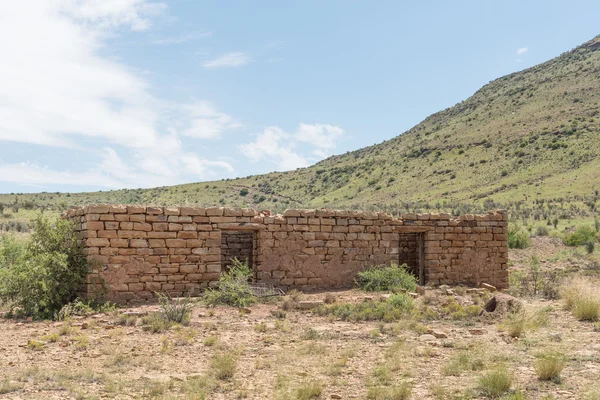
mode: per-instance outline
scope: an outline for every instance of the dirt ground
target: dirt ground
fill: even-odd
[[[119,315],[130,313],[130,321],[156,310],[158,306],[145,306],[108,313],[75,318],[70,322],[32,322],[0,319],[0,399],[130,399],[135,398],[246,399],[470,399],[485,398],[478,388],[480,377],[502,365],[513,377],[510,399],[600,399],[600,354],[600,334],[594,324],[578,321],[563,308],[560,300],[521,298],[529,319],[543,321],[528,328],[518,339],[509,336],[500,318],[479,317],[424,319],[408,318],[390,322],[346,322],[330,315],[320,316],[310,310],[290,309],[295,300],[335,300],[335,304],[361,302],[381,295],[352,290],[329,293],[297,294],[284,306],[284,300],[245,308],[194,306],[190,325],[156,333],[144,330],[139,318],[135,326],[118,325]],[[519,269],[527,265],[532,255],[539,255],[544,268],[572,269],[586,264],[553,238],[535,238],[531,249],[510,251],[511,268]],[[438,308],[449,302],[463,305],[482,304],[491,292],[468,292],[463,288],[429,289],[414,301],[418,304]],[[566,356],[566,366],[556,381],[539,381],[534,368],[537,355],[555,351]],[[404,386],[412,388],[410,397],[402,397],[399,388]]]

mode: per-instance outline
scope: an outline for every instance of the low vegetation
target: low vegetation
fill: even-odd
[[[512,375],[507,370],[505,367],[498,367],[482,375],[479,380],[479,388],[482,394],[490,398],[498,398],[506,393],[511,388],[513,379]]]
[[[527,231],[523,229],[521,225],[516,223],[509,224],[508,237],[508,247],[511,249],[522,249],[526,248],[530,246],[531,242],[529,235]]]
[[[417,279],[409,270],[407,264],[399,265],[393,264],[388,266],[381,266],[371,267],[357,274],[356,281],[358,285],[362,290],[369,291],[376,291],[403,290],[411,292],[416,291]]]
[[[317,311],[320,315],[332,315],[345,321],[382,321],[389,322],[398,320],[410,314],[415,306],[412,298],[406,294],[401,293],[391,295],[388,299],[369,300],[358,303],[337,303],[330,305],[320,307]]]
[[[571,311],[578,320],[585,321],[598,321],[600,317],[600,294],[597,288],[597,283],[592,282],[588,279],[580,278],[575,278],[564,283],[561,289],[561,296],[564,301],[565,308]]]
[[[206,291],[204,295],[205,302],[210,305],[229,305],[239,307],[245,307],[256,302],[257,298],[254,293],[249,283],[253,272],[246,262],[241,262],[235,258],[230,269],[222,273],[216,288],[211,288]]]
[[[40,216],[35,222],[33,232],[29,238],[20,238],[4,235],[0,238],[0,301],[9,307],[11,312],[17,315],[48,319],[53,318],[65,305],[74,300],[87,272],[86,258],[81,254],[73,226],[70,222],[62,219],[54,220]]]
[[[560,374],[566,365],[566,359],[563,354],[553,353],[549,353],[545,354],[540,354],[537,359],[535,363],[535,370],[537,375],[540,380],[546,381],[551,380],[558,381],[560,378]]]

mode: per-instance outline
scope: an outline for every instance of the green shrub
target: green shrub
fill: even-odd
[[[216,288],[207,290],[204,296],[206,303],[210,305],[217,305],[222,304],[240,307],[245,307],[258,301],[250,286],[249,281],[252,276],[252,271],[247,262],[241,262],[234,258],[232,266],[228,271],[222,273]]]
[[[537,226],[535,235],[538,236],[548,236],[550,232],[549,233],[549,229],[545,226],[543,226],[539,225],[541,226]]]
[[[522,249],[526,248],[530,246],[531,242],[528,232],[523,229],[520,224],[510,224],[508,232],[508,244],[509,248],[514,249]]]
[[[369,291],[385,291],[393,289],[404,289],[412,292],[416,291],[417,279],[409,270],[406,264],[400,265],[393,264],[389,266],[378,266],[369,268],[357,274],[356,281],[362,290]]]
[[[544,354],[539,356],[535,363],[535,370],[537,375],[540,380],[548,381],[549,380],[560,380],[560,374],[564,368],[566,364],[566,359],[563,355],[551,353],[552,354]]]
[[[85,279],[87,272],[86,258],[81,255],[81,247],[77,240],[73,224],[65,219],[51,220],[41,216],[34,222],[34,231],[28,240],[21,241],[3,238],[0,247],[0,301],[9,304],[12,313],[16,311],[19,315],[50,319],[61,310],[64,305],[74,300]]]
[[[596,239],[596,232],[592,227],[588,226],[580,226],[573,232],[566,234],[563,240],[564,244],[568,246],[579,246],[584,245],[588,242],[594,242]]]
[[[594,253],[595,247],[595,241],[593,240],[587,240],[584,245],[586,250],[588,254],[590,254]]]
[[[498,398],[510,389],[512,382],[512,377],[508,371],[504,368],[497,368],[484,374],[479,380],[479,388],[484,395],[491,398]]]

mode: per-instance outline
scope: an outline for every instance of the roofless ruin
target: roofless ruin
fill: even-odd
[[[256,281],[285,289],[312,290],[351,287],[357,272],[371,265],[395,263],[406,263],[422,284],[432,285],[465,283],[471,285],[486,283],[502,288],[508,287],[508,270],[507,215],[505,211],[492,211],[483,215],[464,215],[454,219],[448,214],[404,214],[399,219],[383,213],[319,209],[315,210],[287,210],[281,215],[271,215],[270,211],[228,208],[164,207],[121,205],[92,205],[69,210],[64,217],[75,221],[83,243],[83,251],[94,268],[87,278],[86,291],[88,296],[104,295],[114,301],[122,303],[152,300],[157,292],[168,292],[175,296],[197,293],[219,279],[220,273],[230,267],[232,258],[249,261]]]

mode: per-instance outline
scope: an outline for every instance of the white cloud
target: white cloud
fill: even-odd
[[[224,113],[217,111],[211,103],[206,101],[198,101],[183,107],[183,110],[187,115],[190,125],[181,133],[187,136],[199,138],[218,138],[224,131],[240,127],[241,125],[230,116]]]
[[[516,53],[517,55],[521,55],[525,54],[528,50],[528,48],[525,47],[517,49]]]
[[[100,54],[107,38],[118,33],[118,29],[145,30],[151,26],[151,18],[166,9],[163,3],[147,0],[40,0],[31,2],[21,1],[3,2],[0,8],[0,81],[0,141],[14,141],[49,146],[80,148],[91,139],[108,147],[101,154],[102,161],[93,172],[74,172],[54,171],[33,163],[0,165],[0,181],[19,181],[21,175],[23,183],[79,183],[118,187],[176,183],[186,180],[204,179],[213,175],[213,169],[231,171],[231,166],[225,162],[205,160],[196,154],[185,150],[178,136],[182,134],[198,137],[217,137],[226,130],[239,126],[231,117],[216,110],[210,103],[170,104],[152,97],[148,83],[141,78],[139,72]],[[174,115],[172,110],[182,110]]]
[[[203,68],[214,69],[232,67],[240,67],[249,64],[252,60],[249,56],[242,52],[230,52],[222,55],[212,60],[210,60],[202,64]]]
[[[321,150],[327,150],[335,148],[337,139],[338,140],[342,137],[344,133],[343,129],[339,128],[339,127],[327,124],[301,124],[295,134],[295,138],[299,141],[309,143]]]
[[[284,132],[281,128],[276,126],[266,128],[263,132],[257,136],[255,141],[251,143],[240,145],[239,148],[252,162],[257,162],[265,160],[275,163],[278,170],[290,170],[302,167],[305,167],[309,165],[308,161],[301,155],[293,151],[294,145],[292,136]]]
[[[293,133],[287,133],[277,126],[267,128],[260,134],[258,134],[255,141],[250,143],[244,144],[239,146],[240,151],[252,162],[257,162],[265,160],[275,164],[278,170],[290,170],[306,166],[310,165],[307,159],[297,151],[294,150],[299,143],[306,143],[315,148],[312,153],[319,158],[326,158],[336,146],[336,141],[343,135],[344,131],[340,128],[336,126],[325,124],[300,124],[297,130]]]

